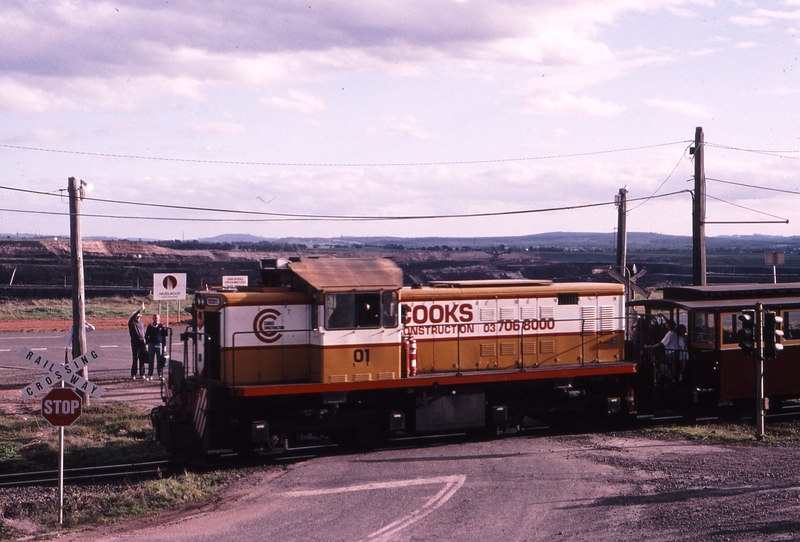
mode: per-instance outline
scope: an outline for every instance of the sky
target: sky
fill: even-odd
[[[613,199],[624,186],[628,191],[628,230],[691,236],[694,158],[690,153],[697,127],[704,128],[707,187],[707,235],[800,235],[800,39],[800,1],[626,0],[457,0],[292,2],[152,0],[106,2],[13,0],[0,3],[0,233],[69,236],[68,177],[80,178],[91,187],[81,204],[83,237],[193,239],[240,232],[270,238],[364,236],[509,236],[556,231],[613,232],[618,224]]]

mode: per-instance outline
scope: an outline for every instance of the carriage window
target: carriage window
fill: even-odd
[[[708,345],[714,345],[716,333],[714,318],[714,313],[694,313],[692,321],[692,343],[698,343]]]
[[[742,313],[734,313],[732,314],[724,314],[721,316],[722,322],[723,344],[739,344],[738,330],[741,328],[741,321],[738,320],[738,316]]]
[[[368,293],[330,293],[325,296],[325,320],[327,329],[379,328],[381,323],[380,300],[380,293],[376,292]]]
[[[800,340],[800,311],[783,311],[783,320],[782,329],[784,332],[784,340]]]
[[[398,326],[398,296],[396,291],[387,291],[383,293],[383,327],[388,328],[393,328]]]

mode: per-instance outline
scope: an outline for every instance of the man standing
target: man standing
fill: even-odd
[[[128,322],[128,326],[131,342],[132,357],[131,376],[135,381],[138,372],[139,377],[144,378],[144,371],[146,360],[145,327],[141,320],[141,314],[146,307],[143,301],[141,307],[138,311],[133,313]]]
[[[153,367],[154,357],[157,361],[157,374],[159,379],[163,380],[163,371],[165,363],[164,352],[164,346],[166,338],[167,328],[160,323],[160,314],[153,314],[152,323],[148,325],[145,334],[145,341],[147,345],[148,361],[148,380],[152,380],[153,374]]]

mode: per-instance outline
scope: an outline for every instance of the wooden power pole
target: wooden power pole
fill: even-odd
[[[694,189],[693,232],[693,285],[698,286],[706,286],[706,245],[705,230],[706,208],[706,182],[704,168],[704,135],[702,127],[696,127],[695,142],[693,149],[695,170],[694,175],[695,184]]]
[[[618,219],[616,258],[616,266],[620,273],[625,274],[624,268],[626,268],[627,250],[627,232],[626,228],[627,204],[627,188],[620,188],[617,199]]]
[[[84,195],[84,188],[81,181],[71,176],[68,180],[68,186],[70,213],[70,239],[72,282],[73,318],[72,333],[72,359],[84,354],[86,349],[85,289],[80,214],[80,205]],[[88,380],[88,370],[85,365],[82,370],[82,376]],[[89,403],[89,394],[82,394],[85,405]]]

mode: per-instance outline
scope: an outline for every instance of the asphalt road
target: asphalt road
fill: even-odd
[[[30,349],[56,363],[63,364],[66,360],[66,354],[72,350],[67,351],[68,333],[44,332],[42,333],[0,333],[0,385],[4,388],[27,385],[45,374],[25,360],[22,353]],[[97,330],[87,333],[87,349],[99,349],[102,353],[102,357],[94,361],[88,367],[90,380],[100,382],[130,378],[131,357],[130,341],[127,329],[118,330]],[[183,360],[183,345],[174,335],[171,347],[171,358]]]
[[[560,440],[546,437],[445,445],[418,449],[386,450],[360,455],[323,457],[264,474],[255,475],[242,483],[241,489],[222,501],[178,517],[150,518],[71,536],[69,540],[205,541],[220,540],[262,540],[274,534],[283,540],[452,540],[474,541],[501,540],[631,540],[623,526],[637,516],[637,507],[615,506],[614,499],[630,492],[632,480],[625,480],[618,469],[592,459],[599,447],[585,439]]]

